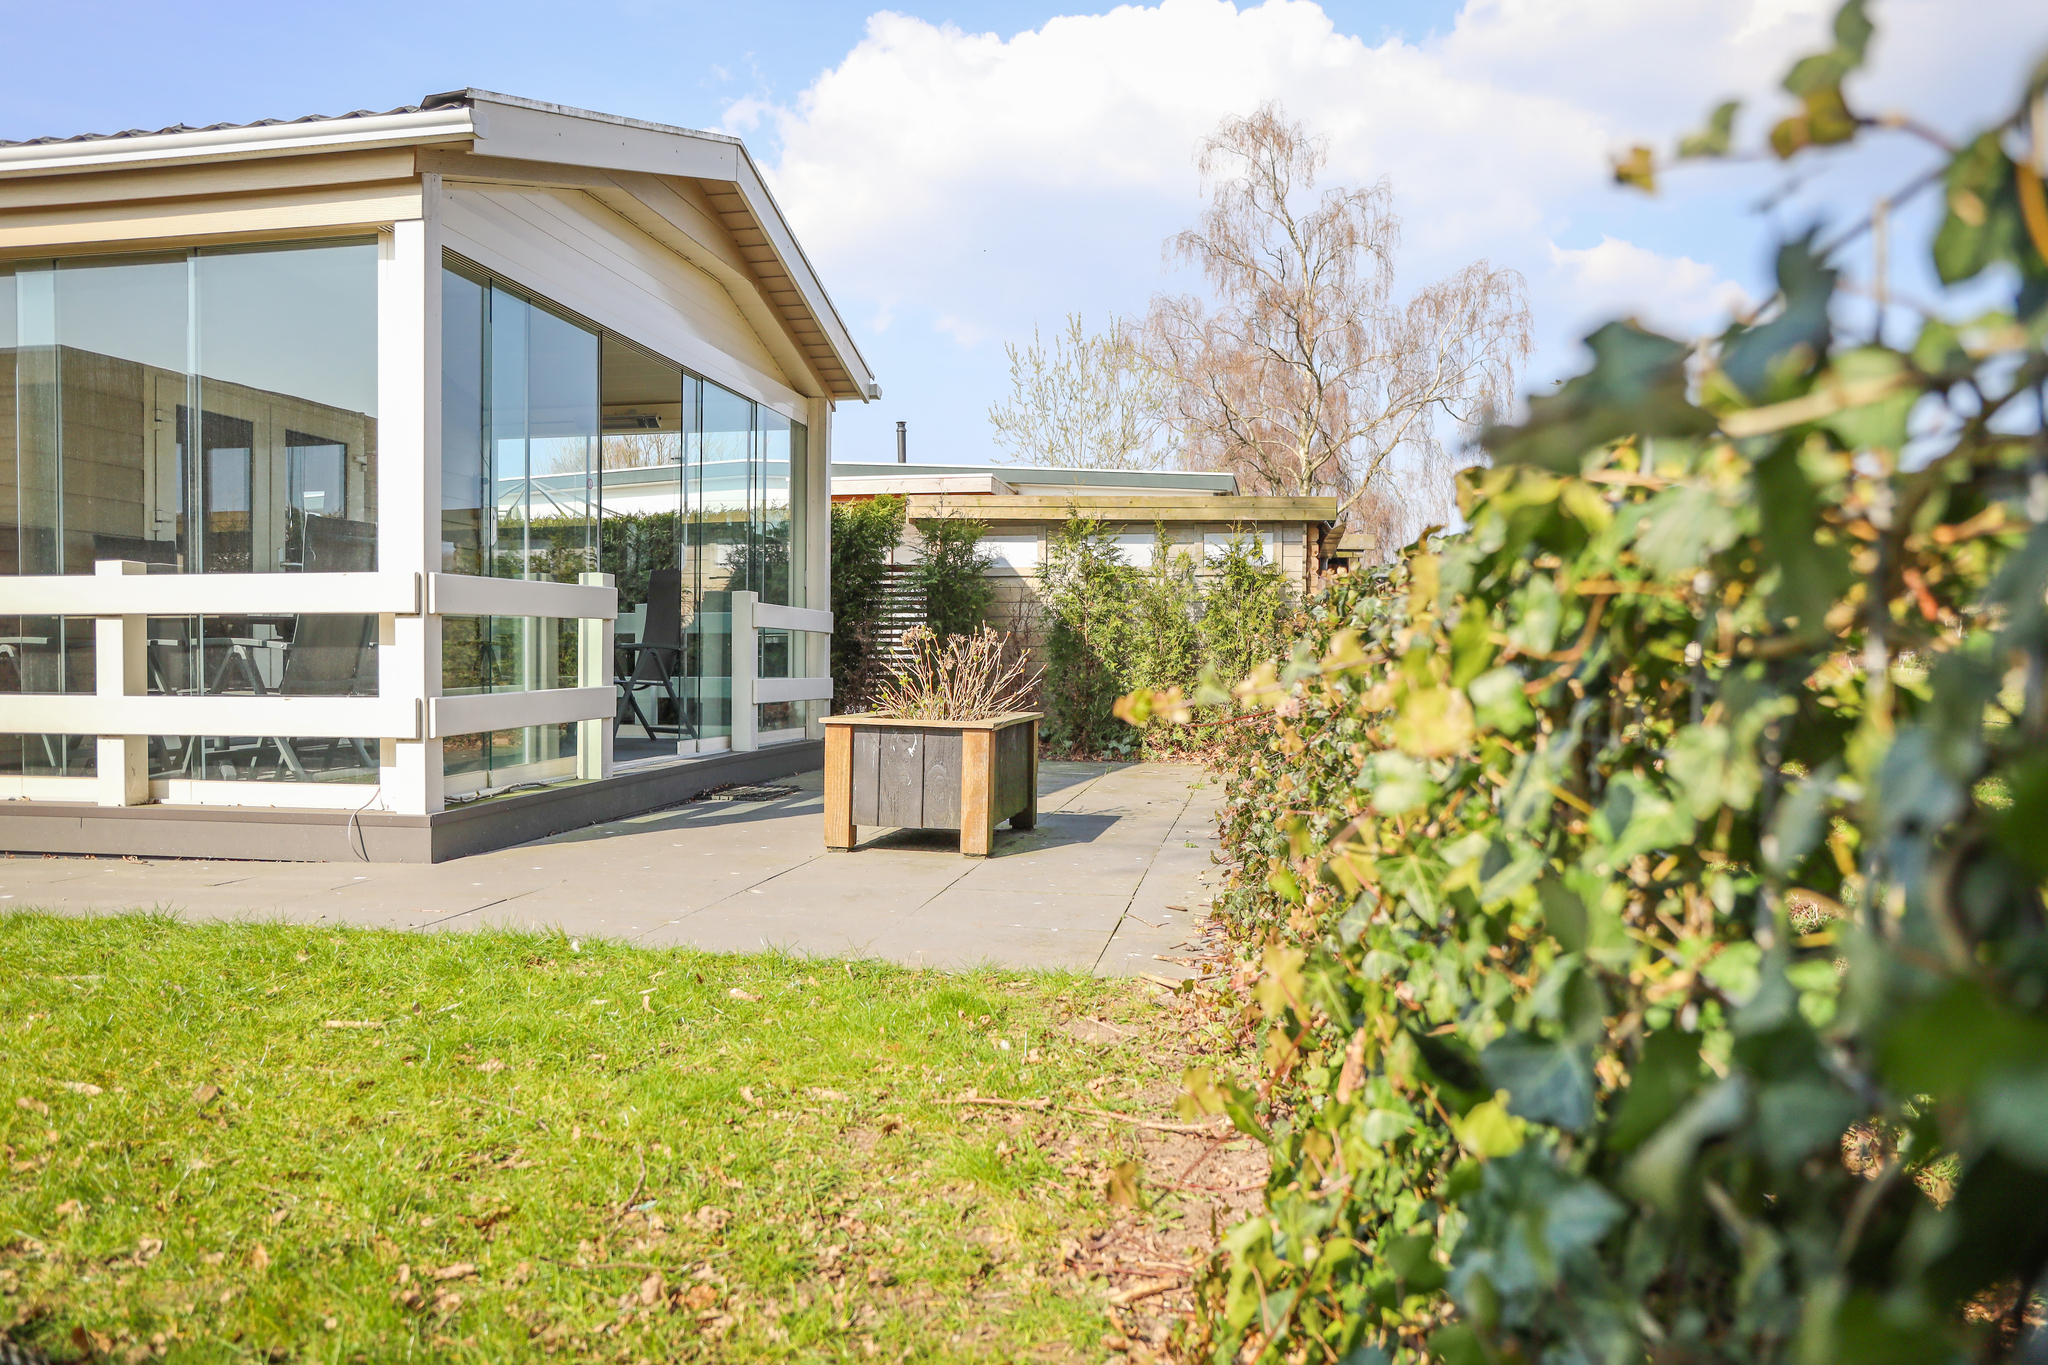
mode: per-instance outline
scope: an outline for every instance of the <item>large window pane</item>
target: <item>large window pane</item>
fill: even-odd
[[[207,250],[192,260],[196,278],[197,402],[201,413],[204,560],[207,571],[367,571],[375,568],[376,265],[378,248],[371,242]],[[324,478],[315,509],[305,497],[304,476],[313,450],[316,476]]]
[[[91,573],[97,559],[138,559],[161,571],[263,572],[371,569],[375,567],[376,245],[367,240],[16,263],[0,272],[0,469],[0,573]]]
[[[493,535],[485,526],[491,504],[484,439],[486,287],[449,269],[443,272],[441,306],[443,339],[441,476],[442,494],[441,556],[443,572],[477,574],[489,572],[484,550]]]
[[[17,270],[21,347],[16,365],[20,415],[23,573],[92,573],[95,559],[120,558],[177,566],[181,507],[176,421],[188,384],[189,260],[182,255],[57,261],[48,268]]]

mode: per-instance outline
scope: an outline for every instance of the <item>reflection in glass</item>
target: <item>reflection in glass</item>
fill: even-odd
[[[137,559],[164,571],[261,572],[374,568],[377,244],[349,240],[15,263],[0,270],[0,522],[0,574],[83,574],[104,559]],[[323,449],[316,498],[295,495],[294,447]]]
[[[379,695],[377,616],[367,614],[281,614],[275,615],[150,617],[146,623],[147,683],[151,695],[225,696],[369,697]],[[213,736],[150,736],[149,761],[151,778],[206,780],[322,782],[376,782],[379,740],[368,737]]]
[[[592,566],[614,575],[620,594],[619,641],[646,646],[680,634],[680,651],[623,651],[613,664],[643,681],[634,694],[652,730],[624,732],[620,754],[712,747],[731,734],[731,592],[750,591],[767,603],[802,605],[805,426],[611,335],[591,331],[452,257],[443,273],[442,558],[446,571],[566,578]],[[505,661],[545,647],[495,622],[444,623],[446,691],[486,687]],[[516,764],[551,761],[510,735],[446,742],[447,772],[492,773],[501,756]],[[784,676],[805,671],[801,643],[785,632],[766,641],[766,667]],[[803,704],[778,704],[763,713],[771,729],[800,728],[809,712]],[[573,670],[563,669],[559,685],[573,685]],[[676,670],[648,680],[648,668]]]
[[[477,281],[450,268],[443,271],[443,427],[442,552],[444,571],[573,582],[596,564],[596,484],[599,433],[598,335],[495,283]]]

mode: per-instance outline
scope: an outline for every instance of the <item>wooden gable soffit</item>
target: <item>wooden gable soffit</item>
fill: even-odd
[[[802,291],[784,267],[733,182],[508,158],[430,147],[417,153],[417,170],[442,176],[446,182],[574,190],[588,195],[718,281],[784,369],[793,387],[809,396],[859,400],[866,396],[841,359]]]
[[[675,183],[694,181],[703,190],[722,229],[751,271],[749,286],[778,314],[793,344],[805,355],[806,366],[829,397],[865,400],[874,396],[872,374],[740,140],[725,134],[671,127],[475,89],[463,93],[480,127],[474,149],[488,155],[604,171],[624,187],[629,177],[655,177]]]

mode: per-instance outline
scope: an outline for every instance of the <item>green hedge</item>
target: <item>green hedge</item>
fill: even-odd
[[[1902,348],[1835,331],[1838,270],[1807,238],[1782,248],[1775,305],[1704,351],[1618,323],[1593,334],[1594,367],[1487,440],[1498,465],[1463,480],[1461,534],[1413,549],[1394,575],[1350,581],[1310,606],[1291,659],[1256,670],[1238,692],[1253,710],[1227,760],[1228,910],[1264,948],[1247,1009],[1263,1038],[1257,1087],[1191,1071],[1184,1111],[1225,1113],[1271,1148],[1264,1210],[1226,1235],[1189,1351],[1214,1361],[1487,1362],[1797,1361],[1813,1365],[2036,1359],[2048,1245],[2048,730],[2048,213],[2039,178],[2012,159],[2044,82],[2037,75],[2013,119],[1964,145],[1947,166],[1932,273],[2005,302],[1975,323],[1928,319]],[[1853,3],[1836,20],[1837,45],[1787,78],[1807,108],[1772,133],[1778,152],[1856,136],[1838,84],[1859,62],[1870,29]],[[1130,715],[1179,708],[1145,694]]]

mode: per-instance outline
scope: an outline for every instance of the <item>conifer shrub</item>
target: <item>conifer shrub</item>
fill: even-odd
[[[878,624],[885,602],[886,577],[891,553],[902,538],[906,502],[900,497],[888,496],[831,505],[831,608],[833,615],[831,662],[836,710],[861,710],[875,682],[878,669],[876,644]]]

